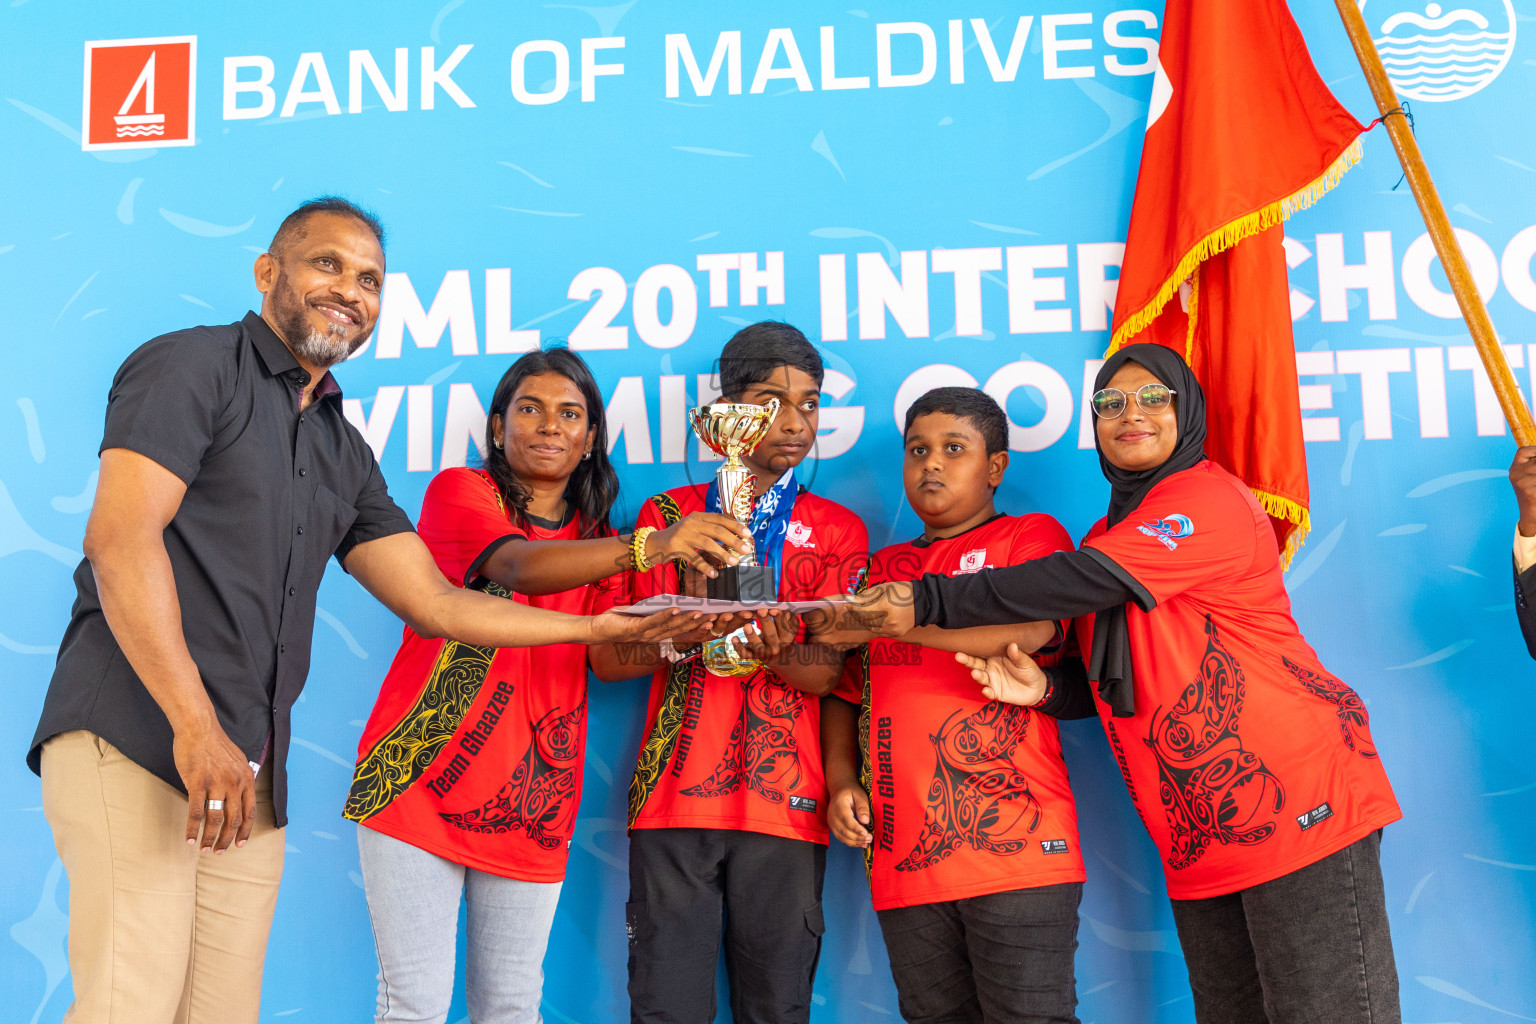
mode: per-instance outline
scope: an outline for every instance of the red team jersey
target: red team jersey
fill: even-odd
[[[537,882],[562,881],[580,793],[586,726],[587,648],[579,643],[516,649],[481,647],[444,639],[423,639],[407,627],[360,741],[358,763],[344,816],[449,860],[496,875]],[[614,580],[537,598],[514,594],[471,571],[498,542],[510,538],[579,540],[579,521],[558,528],[514,526],[493,482],[483,471],[458,468],[442,472],[428,484],[418,530],[444,575],[453,583],[537,607],[587,615],[597,593],[618,588]]]
[[[1132,798],[1163,859],[1170,898],[1195,899],[1230,893],[1280,877],[1332,854],[1402,816],[1369,733],[1367,712],[1356,693],[1324,668],[1292,619],[1272,528],[1262,508],[1242,482],[1209,460],[1159,481],[1135,511],[1110,530],[1101,519],[1083,541],[1129,572],[1158,601],[1151,613],[1127,605],[1127,625],[1135,676],[1135,716],[1116,719],[1101,700],[1098,709]],[[1092,650],[1093,615],[1077,621],[1081,650]]]
[[[826,793],[820,746],[819,699],[782,683],[768,671],[742,677],[721,677],[708,672],[699,658],[657,668],[652,677],[646,731],[629,794],[630,828],[714,828],[750,831],[822,843],[827,842]],[[796,496],[784,543],[778,593],[781,600],[804,600],[849,592],[867,564],[867,533],[860,519],[842,506],[803,490]],[[706,484],[673,489],[646,501],[635,525],[661,528],[692,512],[705,511]],[[657,594],[681,592],[676,565],[669,563],[632,577],[635,602]]]
[[[1055,719],[1023,707],[986,700],[969,673],[949,653],[899,641],[876,640],[852,663],[837,696],[862,705],[859,734],[875,839],[867,856],[874,909],[882,910],[1085,880],[1072,797]],[[1017,563],[1073,548],[1068,533],[1050,516],[1036,514],[1017,517],[1000,515],[958,536],[927,542],[920,540],[885,547],[871,563],[870,583],[914,579],[927,572],[953,576]]]

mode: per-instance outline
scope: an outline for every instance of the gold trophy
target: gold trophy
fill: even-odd
[[[745,525],[750,523],[756,499],[754,488],[756,479],[741,460],[740,455],[753,451],[764,438],[779,412],[780,402],[773,398],[763,405],[716,403],[692,410],[691,427],[704,444],[727,460],[715,473],[723,512]],[[757,563],[755,553],[744,556],[736,566],[719,566],[717,576],[706,581],[707,598],[767,604],[777,601],[774,569]],[[746,636],[744,629],[704,644],[704,662],[717,675],[747,675],[761,667],[758,662],[738,656],[731,640]]]
[[[727,460],[715,473],[723,512],[744,525],[750,523],[756,499],[754,492],[755,478],[739,457],[753,451],[766,435],[779,411],[780,403],[776,398],[763,405],[717,403],[694,409],[691,414],[692,428],[703,443]],[[719,575],[707,581],[706,597],[751,603],[773,603],[777,598],[773,568],[757,564],[755,553],[744,556],[736,566],[719,566]]]

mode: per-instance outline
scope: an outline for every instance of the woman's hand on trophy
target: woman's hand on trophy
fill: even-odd
[[[667,560],[676,559],[712,578],[718,575],[717,566],[735,565],[753,550],[751,532],[734,518],[715,513],[695,512],[646,538],[646,559],[652,566]]]

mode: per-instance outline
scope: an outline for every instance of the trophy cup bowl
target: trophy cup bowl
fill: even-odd
[[[755,499],[754,490],[755,477],[741,461],[741,456],[754,450],[766,435],[781,408],[778,399],[771,399],[765,404],[716,403],[694,409],[691,414],[692,428],[703,443],[727,461],[715,472],[723,512],[745,525],[750,522]],[[720,566],[716,577],[708,580],[706,594],[710,598],[752,603],[773,603],[777,598],[773,569],[756,563],[755,553],[744,557],[736,566]]]

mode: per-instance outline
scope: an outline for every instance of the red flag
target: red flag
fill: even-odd
[[[1126,343],[1153,342],[1182,351],[1207,392],[1207,454],[1248,484],[1270,515],[1287,562],[1310,529],[1308,490],[1281,223],[1320,198],[1360,156],[1363,126],[1338,103],[1318,75],[1284,0],[1168,0],[1146,133],[1115,308],[1111,353]]]

